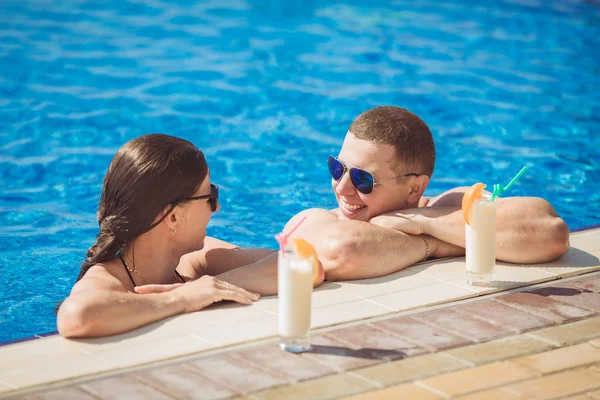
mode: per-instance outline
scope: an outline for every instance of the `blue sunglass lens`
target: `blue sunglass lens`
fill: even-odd
[[[353,184],[357,190],[364,194],[368,194],[373,191],[374,181],[373,176],[369,172],[356,168],[351,168],[350,171],[350,177]]]
[[[328,165],[330,174],[333,179],[337,181],[341,179],[343,175],[344,171],[344,167],[342,163],[338,160],[333,157],[330,156],[328,159]]]

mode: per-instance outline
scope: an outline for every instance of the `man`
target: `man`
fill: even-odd
[[[465,244],[465,229],[461,208],[462,196],[468,187],[455,188],[434,198],[423,197],[434,169],[435,151],[432,135],[425,122],[410,111],[397,107],[378,107],[361,114],[351,125],[338,156],[329,158],[329,167],[339,208],[335,210],[312,209],[303,211],[289,221],[286,228],[294,225],[301,218],[307,218],[293,236],[303,237],[313,244],[325,269],[327,280],[358,279],[382,276],[399,270],[424,259],[463,255]],[[569,229],[546,200],[539,198],[510,197],[497,199],[497,260],[522,264],[547,262],[565,255],[569,248]]]
[[[336,210],[311,209],[300,212],[287,223],[284,232],[305,219],[291,237],[303,237],[312,244],[325,271],[325,279],[330,281],[361,279],[387,275],[426,259],[464,255],[465,231],[461,207],[462,196],[467,187],[459,187],[432,198],[423,197],[434,169],[435,151],[432,135],[425,122],[411,112],[402,108],[389,106],[374,108],[358,116],[351,125],[338,156],[329,158],[328,165],[332,178],[332,186],[339,206]],[[565,255],[569,248],[569,229],[546,200],[539,198],[513,197],[497,199],[497,260],[522,264],[547,262]],[[213,238],[206,238],[205,249],[182,257],[182,263],[189,263],[210,275],[264,295],[277,293],[276,266],[277,254],[263,249],[242,249]]]

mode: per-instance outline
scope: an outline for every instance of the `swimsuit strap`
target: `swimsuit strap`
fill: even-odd
[[[176,275],[178,278],[179,279],[180,279],[182,283],[186,283],[186,281],[179,272],[175,269],[174,271]]]
[[[124,267],[126,271],[126,272],[132,282],[134,289],[136,285],[133,278],[125,261],[120,253],[119,254],[120,260],[121,260]]]

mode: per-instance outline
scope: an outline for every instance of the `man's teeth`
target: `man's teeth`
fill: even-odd
[[[365,205],[357,205],[343,204],[343,206],[346,210],[351,211],[353,211],[366,207]]]

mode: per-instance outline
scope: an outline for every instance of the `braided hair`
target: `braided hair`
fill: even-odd
[[[180,138],[162,134],[148,134],[132,140],[121,147],[113,159],[106,174],[97,215],[100,231],[97,236],[96,243],[89,248],[86,259],[82,263],[77,281],[83,277],[90,267],[98,263],[110,260],[116,256],[119,251],[132,244],[134,239],[158,225],[184,199],[193,195],[208,173],[208,167],[203,153],[190,142]],[[169,211],[161,215],[165,209],[170,206]]]

